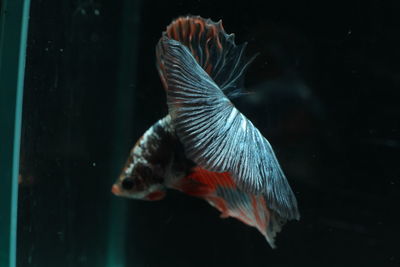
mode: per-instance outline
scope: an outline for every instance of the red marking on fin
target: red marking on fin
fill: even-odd
[[[177,41],[187,47],[200,66],[213,78],[217,75],[223,76],[216,82],[221,85],[227,81],[222,77],[234,79],[241,72],[239,69],[243,69],[246,63],[241,61],[243,47],[235,45],[233,36],[226,33],[222,25],[222,21],[215,22],[210,19],[205,19],[199,16],[187,16],[177,18],[171,22],[163,33],[163,36]],[[161,56],[160,46],[156,48],[158,70],[164,87],[166,90],[167,88],[165,73],[165,66]],[[221,70],[228,73],[221,75]],[[230,65],[230,67],[226,69],[225,64]],[[230,72],[234,72],[235,75],[230,75]],[[233,67],[238,66],[238,71]]]
[[[210,62],[210,45],[215,45],[218,51],[223,51],[223,46],[220,38],[225,39],[229,36],[225,33],[221,20],[217,22],[214,22],[210,19],[205,19],[198,16],[188,16],[184,17],[180,17],[171,22],[166,29],[165,33],[168,38],[178,41],[185,45],[195,57],[201,66],[211,75],[212,66],[207,65],[212,64],[216,62]],[[204,49],[205,58],[200,62],[198,55],[199,51],[197,46],[202,44],[203,40],[205,40],[202,49]],[[196,43],[192,43],[194,39]]]
[[[229,173],[219,173],[208,171],[197,166],[188,176],[184,178],[172,187],[187,194],[192,196],[201,197],[210,196],[214,195],[216,190],[217,186],[222,187],[234,188],[236,186]]]
[[[255,196],[253,195],[251,195],[251,204],[254,211],[254,214],[255,220],[258,226],[259,225],[263,225],[264,223],[263,219],[266,220],[264,219],[266,218],[261,218],[258,210],[258,204]]]
[[[199,197],[203,197],[209,195],[213,193],[213,189],[204,184],[201,183],[191,179],[189,179],[186,177],[173,186],[173,188],[183,192],[184,193],[192,196]]]
[[[225,199],[220,197],[214,196],[209,196],[205,198],[208,202],[218,210],[221,212],[220,218],[228,218],[230,215],[229,211],[228,204]]]
[[[280,230],[285,221],[281,221],[280,217],[274,212],[270,210],[263,195],[256,195],[242,191],[237,187],[230,174],[226,172],[219,173],[208,171],[200,167],[196,167],[189,175],[178,182],[173,188],[189,195],[201,198],[205,200],[212,206],[221,212],[220,218],[233,217],[246,224],[256,228],[266,238],[270,245],[274,248],[274,237]]]
[[[206,185],[210,188],[214,190],[215,190],[217,186],[224,187],[234,188],[237,186],[236,185],[232,179],[230,174],[227,172],[219,173],[208,171],[199,167],[196,167],[191,174],[188,175],[189,178],[202,184]]]

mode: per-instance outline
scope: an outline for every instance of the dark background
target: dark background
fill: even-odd
[[[400,146],[400,51],[400,4],[396,1],[209,1],[75,1],[32,0],[24,101],[19,209],[18,266],[110,266],[110,258],[118,257],[129,266],[400,266],[399,230],[400,176],[399,158]],[[246,88],[250,94],[235,101],[241,111],[250,118],[271,143],[297,197],[302,218],[299,222],[289,222],[277,238],[277,249],[273,251],[257,231],[233,219],[220,220],[217,212],[205,202],[171,191],[165,200],[157,202],[143,202],[113,197],[110,192],[111,185],[116,178],[131,147],[147,128],[166,113],[165,96],[155,68],[155,46],[162,32],[172,19],[187,13],[223,21],[225,30],[236,34],[237,43],[248,42],[247,55],[260,54],[247,73]]]

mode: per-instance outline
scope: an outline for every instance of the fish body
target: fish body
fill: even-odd
[[[176,189],[188,195],[201,198],[220,211],[222,218],[233,217],[259,230],[273,248],[275,235],[288,220],[300,218],[295,197],[278,162],[271,146],[254,125],[232,104],[231,99],[242,93],[244,80],[244,74],[253,58],[246,60],[244,55],[245,45],[236,46],[233,35],[225,34],[221,21],[217,23],[197,16],[189,16],[176,19],[167,27],[156,48],[158,72],[167,95],[169,114],[151,126],[137,142],[133,148],[122,172],[112,189],[113,194],[136,199],[157,200],[164,198],[167,189]]]

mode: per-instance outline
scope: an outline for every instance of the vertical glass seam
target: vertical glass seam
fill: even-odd
[[[2,186],[3,202],[1,212],[5,219],[0,229],[3,243],[1,255],[3,255],[0,260],[1,266],[8,266],[12,267],[16,266],[16,248],[17,226],[18,184],[20,145],[23,95],[26,49],[30,4],[30,0],[9,1],[4,0],[0,16],[1,16],[0,73],[1,77],[0,82],[2,102],[8,104],[0,111],[4,112],[1,116],[3,120],[2,124],[4,132],[9,132],[2,135],[2,141],[6,149],[1,149],[2,156],[1,168],[3,168]],[[14,61],[17,65],[12,67]],[[9,144],[7,148],[5,144]],[[5,193],[9,190],[8,194]]]

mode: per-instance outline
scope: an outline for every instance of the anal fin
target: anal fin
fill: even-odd
[[[257,229],[266,239],[270,245],[274,248],[274,239],[276,235],[280,230],[285,221],[278,220],[279,215],[269,209],[264,196],[245,192],[239,189],[234,182],[229,173],[219,173],[208,171],[197,166],[189,175],[181,180],[173,188],[189,195],[201,198],[205,200],[212,206],[221,212],[220,218],[226,218],[230,217],[235,218],[244,223]]]

